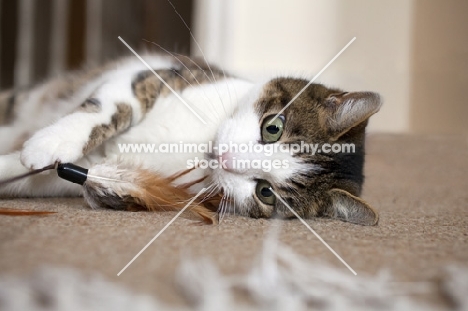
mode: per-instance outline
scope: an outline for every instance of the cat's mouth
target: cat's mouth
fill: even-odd
[[[214,153],[216,152],[206,152],[204,156],[205,160],[217,160],[219,157],[220,156]]]

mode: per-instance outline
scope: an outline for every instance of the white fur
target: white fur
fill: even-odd
[[[147,69],[138,59],[127,59],[101,76],[91,81],[76,94],[61,112],[63,116],[70,111],[70,106],[76,107],[88,97],[97,98],[101,103],[101,112],[74,112],[59,119],[54,123],[36,132],[25,144],[21,154],[21,161],[26,168],[40,168],[58,161],[80,163],[88,167],[104,162],[113,163],[117,160],[133,163],[168,176],[187,168],[187,161],[196,157],[202,159],[206,156],[202,153],[186,154],[182,153],[120,154],[118,145],[128,143],[160,144],[165,143],[205,143],[209,141],[245,143],[252,142],[257,145],[260,140],[260,131],[259,116],[254,109],[254,104],[262,89],[262,85],[255,85],[240,79],[230,78],[209,84],[197,85],[184,89],[179,95],[208,123],[204,124],[173,94],[157,99],[152,109],[145,116],[140,109],[140,103],[132,96],[131,81],[135,74]],[[270,155],[236,154],[240,158],[252,159],[258,155],[260,160],[271,159],[287,160],[290,167],[266,172],[256,169],[241,171],[215,169],[210,180],[224,189],[233,196],[239,210],[243,211],[242,204],[247,200],[252,198],[256,184],[255,179],[265,179],[275,182],[281,182],[303,169],[304,165],[287,153]],[[93,128],[102,124],[108,124],[116,110],[116,104],[124,102],[132,107],[132,125],[126,132],[106,141],[103,145],[84,157],[82,151]],[[78,186],[60,180],[52,174],[48,177],[40,176],[13,184],[5,189],[0,189],[0,195],[22,195],[45,196],[61,194],[81,194]],[[27,171],[19,164],[18,153],[14,156],[0,157],[0,171],[10,176]],[[166,58],[152,56],[143,58],[155,69],[169,68],[175,64]],[[200,169],[196,170],[176,181],[182,183],[197,179],[208,173]],[[48,85],[44,85],[33,92],[27,104],[34,107]],[[195,192],[208,185],[201,184],[191,188]],[[104,173],[100,169],[95,169],[90,171]],[[44,126],[53,118],[47,117]]]
[[[52,125],[42,129],[35,133],[24,145],[21,155],[21,161],[28,168],[37,169],[58,161],[65,163],[68,162],[75,162],[83,156],[82,151],[88,139],[93,128],[102,124],[106,124],[110,123],[111,117],[117,110],[116,104],[121,103],[129,104],[132,108],[133,126],[142,120],[139,101],[132,95],[131,84],[133,76],[140,71],[145,69],[144,65],[139,62],[129,61],[117,69],[104,74],[102,78],[96,79],[102,84],[92,96],[98,99],[101,104],[101,111],[97,113],[75,112],[60,119]],[[152,61],[157,65],[169,65],[171,64],[159,63]]]
[[[53,91],[56,84],[64,78],[60,76],[53,79],[44,84],[41,84],[32,89],[27,95],[20,97],[15,105],[15,110],[19,112],[12,125],[8,127],[4,127],[0,128],[0,153],[4,154],[13,148],[15,140],[22,135],[33,133],[42,128],[55,122],[72,111],[89,97],[102,85],[107,82],[113,82],[116,77],[129,77],[134,73],[143,70],[147,70],[147,68],[142,62],[135,58],[131,57],[117,62],[104,73],[89,81],[80,89],[66,99],[61,99],[50,95]],[[162,68],[167,68],[173,64],[173,60],[159,56],[149,55],[144,57],[146,62],[155,69]]]
[[[125,159],[130,159],[142,164],[144,168],[157,171],[167,176],[177,173],[187,167],[187,161],[196,157],[203,159],[204,153],[175,153],[119,154],[118,144],[129,143],[150,143],[158,145],[165,143],[205,143],[213,140],[220,125],[236,107],[236,102],[232,101],[234,89],[237,95],[245,94],[251,88],[251,84],[238,80],[229,80],[210,85],[206,85],[185,89],[180,96],[185,100],[207,121],[207,125],[203,124],[177,97],[173,95],[157,100],[153,108],[139,125],[132,128],[127,132],[107,142],[105,146],[105,156],[112,158],[119,157]],[[177,182],[182,183],[202,177],[206,173],[199,169],[180,179]],[[201,189],[203,184],[193,190],[195,191]],[[228,91],[227,84],[232,90]]]
[[[283,168],[275,169],[268,171],[253,168],[245,169],[238,167],[227,170],[220,168],[213,171],[213,179],[223,187],[227,192],[231,194],[237,204],[236,208],[241,213],[246,212],[244,208],[244,203],[251,198],[255,191],[256,179],[264,179],[274,183],[279,183],[283,182],[291,176],[307,168],[305,165],[288,153],[277,152],[269,156],[262,153],[244,153],[239,150],[236,152],[231,150],[226,154],[219,154],[222,160],[244,160],[251,161],[255,160],[264,161],[287,161],[287,166]],[[230,143],[252,145],[253,151],[256,145],[260,145],[261,135],[259,120],[262,116],[255,111],[255,103],[262,91],[262,86],[257,86],[245,97],[241,100],[233,116],[221,124],[216,137],[216,144],[223,144],[230,145]]]

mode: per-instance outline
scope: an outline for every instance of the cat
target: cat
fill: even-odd
[[[212,217],[204,210],[217,210],[219,214],[230,213],[253,217],[293,217],[290,207],[301,217],[307,218],[323,216],[363,225],[375,225],[378,221],[378,213],[360,197],[363,181],[365,130],[370,116],[379,111],[381,104],[380,95],[372,92],[348,92],[318,84],[310,84],[286,109],[282,110],[309,82],[305,79],[293,77],[276,77],[264,83],[254,83],[231,75],[214,66],[182,56],[169,57],[156,54],[143,55],[146,65],[135,57],[123,58],[101,66],[61,75],[27,90],[3,92],[0,98],[5,123],[0,129],[0,180],[57,163],[72,163],[89,169],[89,179],[82,186],[62,180],[52,173],[43,173],[0,187],[0,197],[84,196],[90,207],[162,210],[169,208],[179,209],[201,190],[206,190],[195,202],[193,209],[206,219]],[[167,152],[123,152],[119,148],[127,144],[152,144],[161,146],[168,143],[230,145],[230,149],[171,153]],[[292,149],[293,145],[308,144],[354,144],[354,152],[321,153]],[[235,160],[275,161],[281,165],[270,170],[248,167],[235,167]],[[243,144],[255,148],[271,146],[283,147],[289,152],[259,153],[236,150],[232,144]],[[219,160],[219,167],[202,169],[201,165],[187,165],[195,160]]]

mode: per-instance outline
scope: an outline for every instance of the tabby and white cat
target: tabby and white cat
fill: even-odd
[[[303,79],[280,76],[260,85],[228,75],[216,68],[182,57],[172,58],[151,54],[142,57],[167,84],[167,86],[137,58],[124,58],[101,67],[68,74],[48,81],[29,90],[3,92],[1,104],[6,125],[0,127],[0,180],[56,163],[72,163],[89,168],[89,177],[83,187],[58,178],[55,174],[44,173],[0,187],[0,197],[84,196],[90,206],[120,209],[143,208],[153,210],[180,208],[202,188],[208,188],[195,203],[200,214],[204,208],[213,208],[212,198],[219,194],[222,199],[215,202],[216,208],[252,217],[292,217],[292,212],[274,194],[271,189],[302,217],[325,216],[364,225],[375,225],[379,215],[359,197],[364,179],[363,174],[365,130],[369,117],[378,111],[381,105],[378,94],[367,92],[350,93],[312,83],[273,123],[269,122],[309,81]],[[214,145],[231,143],[257,145],[273,144],[286,145],[297,144],[354,143],[355,153],[316,153],[297,151],[293,153],[276,152],[270,156],[259,153],[241,153],[235,150],[185,153],[120,153],[119,144],[206,143],[213,140]],[[269,171],[228,165],[235,159],[287,160],[288,166]],[[229,164],[225,167],[187,170],[187,161],[195,158],[218,159]],[[168,86],[179,94],[174,94]]]

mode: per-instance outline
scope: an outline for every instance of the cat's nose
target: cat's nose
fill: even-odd
[[[259,168],[252,163],[257,162],[261,160],[259,156],[253,153],[244,153],[228,152],[224,152],[219,158],[220,163],[219,164],[220,168],[226,171],[232,172],[233,173],[244,174],[248,172],[254,173],[258,171]]]
[[[224,152],[220,157],[220,168],[227,171],[233,172],[238,170],[235,164],[236,158],[234,153],[228,152]]]

